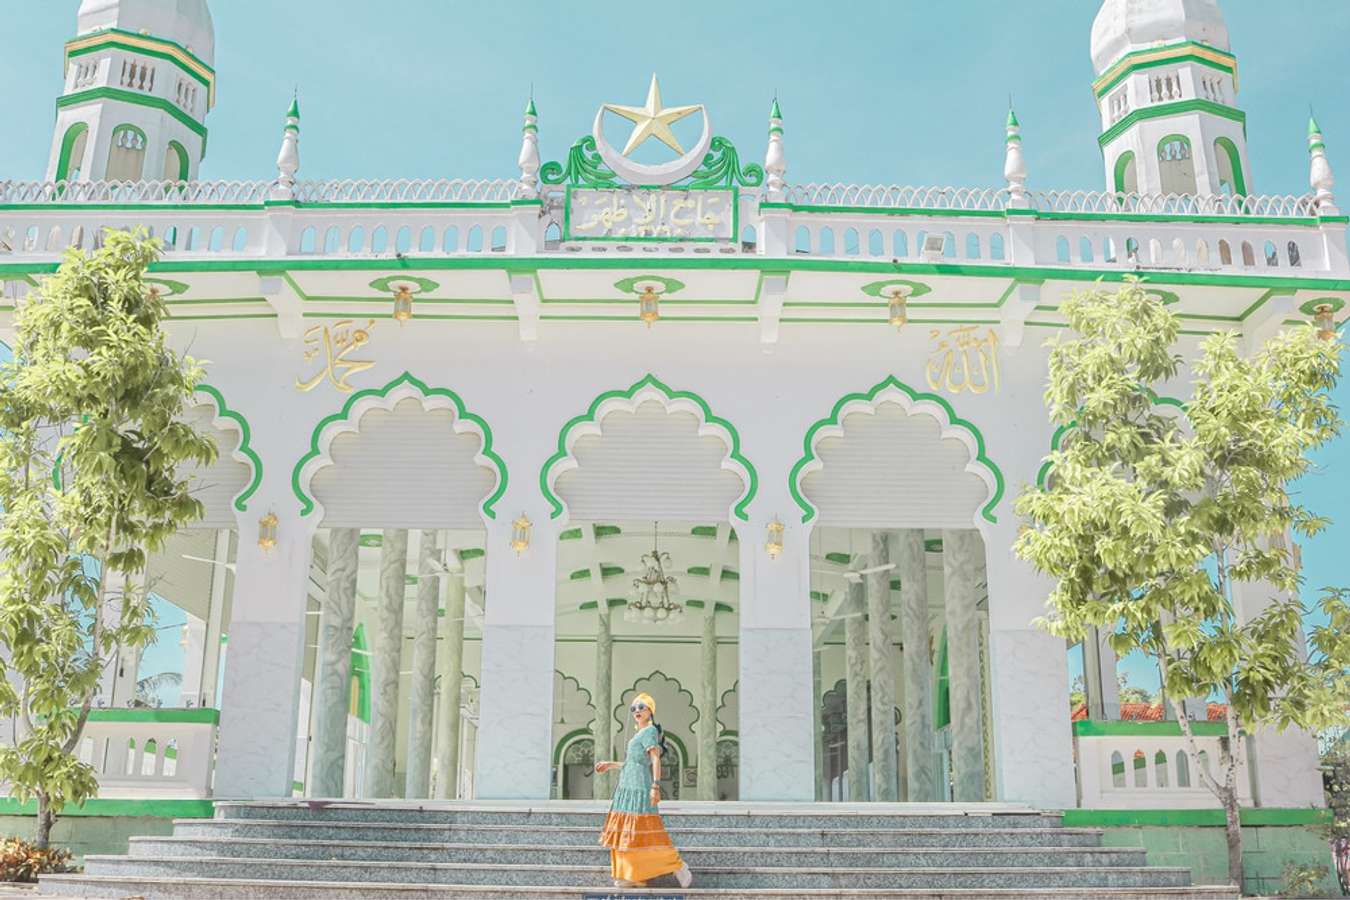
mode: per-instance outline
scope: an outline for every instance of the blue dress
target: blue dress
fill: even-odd
[[[665,829],[657,808],[650,802],[650,791],[653,783],[649,751],[660,743],[656,727],[650,724],[636,733],[628,744],[618,783],[600,839],[601,844],[611,849],[611,869],[613,878],[639,883],[658,876],[675,872],[684,865]]]

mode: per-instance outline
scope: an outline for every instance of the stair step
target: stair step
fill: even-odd
[[[677,847],[737,846],[974,848],[979,847],[1099,847],[1102,829],[1058,827],[1054,828],[785,828],[689,827],[672,820],[667,829]],[[538,826],[517,824],[393,824],[337,821],[277,821],[261,819],[216,819],[181,819],[174,822],[174,837],[209,839],[227,837],[314,841],[384,841],[410,844],[433,843],[531,843],[540,833]],[[599,825],[553,826],[547,830],[552,846],[595,846]]]
[[[417,898],[443,898],[447,900],[577,900],[588,895],[576,887],[457,885],[413,885],[377,882],[354,884],[314,881],[281,882],[252,879],[205,879],[185,882],[177,878],[65,875],[43,877],[38,892],[42,896],[79,898],[138,897],[147,900],[413,900]],[[930,900],[1033,900],[1236,900],[1240,896],[1231,886],[1108,888],[939,889],[832,889],[750,888],[714,889],[695,887],[677,892],[679,896],[712,900]],[[612,889],[594,891],[598,896],[638,897],[671,896],[670,889]]]
[[[263,858],[258,859],[87,856],[84,863],[89,876],[149,876],[171,878],[305,880],[319,873],[332,880],[351,883],[392,882],[421,885],[442,884],[572,886],[574,891],[591,884],[602,891],[609,882],[609,866],[382,862],[324,861]],[[916,867],[859,867],[855,868],[797,867],[790,869],[740,866],[695,868],[695,876],[704,886],[728,889],[771,888],[825,889],[856,888],[979,888],[983,889],[1061,887],[1183,887],[1189,882],[1189,869],[1165,867],[1023,867],[996,869],[973,867],[930,868]]]
[[[608,850],[596,844],[593,832],[591,847],[562,847],[551,844],[428,843],[415,845],[378,841],[278,840],[255,838],[133,837],[130,842],[131,858],[151,857],[314,860],[318,861],[510,864],[526,860],[533,865],[599,865],[608,863]],[[1141,848],[1024,847],[1018,848],[834,848],[733,846],[729,847],[681,847],[682,855],[692,868],[734,867],[750,859],[760,868],[855,868],[859,866],[917,868],[962,866],[971,868],[1144,867],[1147,853]]]

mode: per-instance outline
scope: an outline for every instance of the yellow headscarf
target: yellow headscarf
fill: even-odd
[[[633,698],[632,703],[642,702],[647,708],[654,718],[656,710],[655,702],[650,695],[644,692],[639,694]]]

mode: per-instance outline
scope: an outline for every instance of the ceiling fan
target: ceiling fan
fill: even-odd
[[[199,562],[215,566],[223,567],[233,574],[236,573],[236,564],[182,553],[181,558],[186,560]]]
[[[852,583],[859,583],[866,575],[890,571],[896,568],[896,563],[886,563],[880,565],[854,569],[834,569],[812,568],[814,574],[828,575],[841,577]],[[827,559],[812,556],[813,561],[828,563]],[[856,556],[850,560],[856,563]]]

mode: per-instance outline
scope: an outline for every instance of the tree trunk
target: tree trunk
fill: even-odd
[[[1229,879],[1241,891],[1243,883],[1243,855],[1238,798],[1235,786],[1231,784],[1226,785],[1222,799],[1225,816]]]
[[[35,843],[38,849],[45,850],[50,847],[51,834],[56,818],[50,807],[49,799],[45,793],[38,793],[38,806],[35,839]]]

